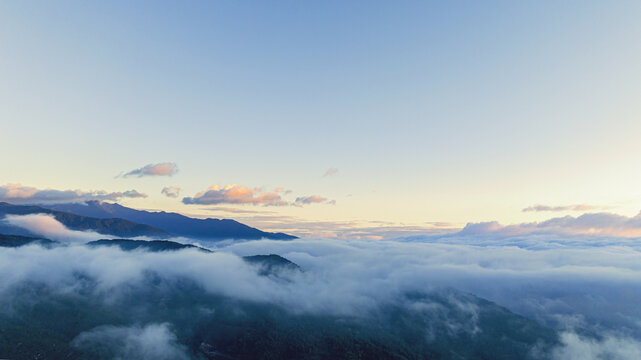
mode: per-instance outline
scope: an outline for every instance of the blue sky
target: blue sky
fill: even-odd
[[[37,188],[119,191],[134,189],[149,197],[121,199],[125,204],[139,208],[173,210],[201,216],[234,217],[262,225],[260,215],[304,222],[380,221],[402,226],[496,220],[506,223],[537,221],[550,217],[550,212],[522,212],[523,208],[537,204],[556,206],[580,204],[632,216],[641,209],[639,153],[641,77],[641,4],[633,1],[503,2],[296,2],[22,2],[0,2],[0,123],[2,127],[0,184],[20,184]],[[284,200],[317,195],[336,203],[272,207],[247,204],[197,205],[180,202],[215,185],[237,184],[250,188],[291,190]],[[175,162],[180,170],[172,177],[114,177],[120,173],[161,162]],[[181,187],[180,198],[166,198],[160,190],[169,186]],[[335,175],[322,177],[329,168],[339,169]]]

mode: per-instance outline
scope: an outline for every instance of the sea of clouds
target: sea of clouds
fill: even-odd
[[[68,238],[67,245],[49,249],[36,245],[0,249],[0,300],[10,289],[28,281],[38,281],[64,292],[73,292],[77,285],[74,274],[82,273],[97,281],[97,291],[116,297],[121,286],[140,283],[149,271],[167,279],[189,278],[208,292],[240,299],[275,304],[294,312],[329,314],[363,314],[381,304],[396,301],[403,293],[443,288],[453,288],[479,296],[559,331],[562,344],[552,354],[559,359],[641,359],[641,264],[641,246],[636,238],[551,232],[523,232],[511,234],[493,226],[469,227],[459,233],[436,236],[424,236],[387,240],[357,240],[301,239],[286,241],[263,240],[241,242],[199,243],[216,251],[212,254],[190,249],[173,252],[154,253],[141,251],[125,252],[117,248],[93,248],[82,245],[83,241],[96,240],[104,235],[69,230],[47,215],[28,215],[23,217],[13,216],[5,220],[35,233],[62,241]],[[88,346],[103,339],[131,344],[131,349],[144,349],[144,344],[158,342],[182,355],[168,324],[147,324],[132,328],[103,327],[81,335],[76,340],[79,347]],[[280,255],[298,264],[305,271],[288,273],[286,281],[258,275],[255,268],[242,260],[241,256],[272,253]]]

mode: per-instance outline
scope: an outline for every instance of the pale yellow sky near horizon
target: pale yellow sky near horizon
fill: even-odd
[[[458,7],[448,3],[417,2],[400,6],[377,2],[358,7],[343,3],[309,4],[305,11],[286,3],[248,6],[232,3],[153,7],[119,2],[83,4],[0,2],[0,185],[15,184],[44,189],[120,192],[134,189],[149,197],[119,200],[130,207],[239,219],[266,229],[292,228],[292,221],[305,231],[322,232],[321,226],[369,228],[372,223],[429,230],[433,223],[449,223],[461,228],[467,222],[497,221],[507,224],[542,221],[553,217],[603,211],[634,217],[641,209],[641,41],[641,2],[598,2],[467,3]],[[269,208],[248,204],[185,204],[181,201],[217,184],[292,191],[281,198],[290,203],[315,195],[335,202]],[[146,165],[173,162],[179,169],[173,176],[115,177]],[[555,206],[590,205],[589,211],[521,211],[533,205]],[[165,186],[181,187],[180,197],[170,199],[160,193]],[[232,212],[206,210],[210,207],[238,209]],[[259,213],[238,213],[239,208]],[[324,176],[332,167],[338,172]]]

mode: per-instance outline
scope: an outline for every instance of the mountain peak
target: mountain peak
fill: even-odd
[[[159,238],[165,238],[170,236],[167,232],[146,224],[142,224],[132,221],[114,216],[108,216],[100,217],[48,207],[32,205],[15,205],[7,203],[0,203],[0,218],[9,215],[47,214],[51,215],[59,222],[71,230],[83,231],[90,230],[102,234],[126,237],[147,236],[151,236]],[[28,236],[33,235],[30,231],[13,226],[9,224],[0,223],[0,230],[7,234]],[[89,208],[84,204],[75,204],[76,207],[80,207]]]

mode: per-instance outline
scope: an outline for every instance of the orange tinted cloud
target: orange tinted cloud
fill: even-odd
[[[122,175],[122,177],[137,176],[135,177],[152,176],[172,176],[178,172],[178,168],[176,164],[169,162],[164,162],[166,163],[149,164],[137,169],[132,170]]]
[[[215,184],[207,189],[194,195],[193,197],[187,197],[183,198],[183,203],[188,204],[201,204],[205,205],[216,204],[245,204],[269,206],[285,206],[289,204],[282,199],[278,192],[266,192],[256,188],[251,188],[235,184],[223,186]]]
[[[199,204],[203,205],[226,204],[244,204],[268,206],[302,206],[316,203],[335,204],[335,200],[329,200],[323,197],[316,195],[297,197],[295,201],[291,202],[286,201],[282,196],[291,192],[280,187],[271,192],[265,191],[261,188],[252,188],[236,184],[223,186],[215,184],[207,189],[196,194],[192,197],[186,197],[182,200],[184,204]]]

